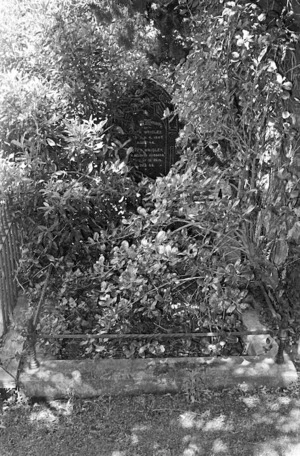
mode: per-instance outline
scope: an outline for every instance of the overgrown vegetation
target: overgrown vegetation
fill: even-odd
[[[18,273],[19,284],[29,293],[33,304],[38,300],[49,264],[54,266],[40,330],[48,333],[69,332],[108,333],[215,330],[229,331],[240,327],[239,319],[249,287],[258,285],[283,321],[290,325],[299,318],[285,289],[291,246],[298,245],[299,235],[297,132],[293,101],[298,88],[292,69],[297,36],[288,28],[286,10],[278,27],[271,28],[263,11],[253,2],[199,2],[197,7],[189,0],[174,2],[144,2],[143,7],[125,2],[89,4],[84,1],[44,2],[15,2],[5,3],[1,39],[1,149],[1,195],[10,200],[24,234],[22,259]],[[178,142],[181,158],[167,176],[135,183],[130,174],[130,167],[119,158],[118,152],[123,145],[118,142],[107,120],[118,96],[140,77],[153,77],[171,91],[180,117],[184,123]],[[122,356],[164,355],[169,349],[163,342],[136,342],[122,345]],[[82,344],[86,356],[107,356],[115,353],[109,344],[90,339]],[[153,58],[166,42],[180,45],[184,53],[178,62],[171,58]],[[202,353],[222,353],[226,339],[214,341],[203,340]],[[51,343],[51,350],[57,354],[62,346]],[[14,29],[6,27],[14,14]]]

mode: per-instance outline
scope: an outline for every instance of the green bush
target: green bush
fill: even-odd
[[[164,81],[171,74],[175,83],[174,100],[186,126],[181,133],[182,159],[166,177],[134,183],[126,164],[121,162],[118,155],[121,144],[117,142],[106,118],[112,111],[116,99],[136,78],[153,74],[145,64],[145,50],[150,41],[151,24],[145,30],[145,41],[139,46],[135,40],[142,30],[140,18],[135,20],[127,7],[115,8],[116,24],[112,29],[108,3],[98,6],[104,14],[101,20],[86,3],[68,0],[62,5],[56,2],[50,11],[44,3],[33,12],[28,1],[22,5],[35,31],[37,26],[33,19],[47,16],[46,22],[28,48],[24,47],[24,29],[17,39],[18,56],[9,58],[10,40],[5,40],[2,52],[5,68],[1,74],[2,87],[0,113],[1,120],[0,135],[3,152],[1,193],[10,195],[24,232],[23,255],[19,270],[19,281],[37,301],[46,271],[50,264],[54,266],[49,288],[49,298],[55,308],[44,313],[40,327],[50,331],[108,332],[155,331],[156,325],[168,330],[173,326],[188,329],[229,330],[238,326],[238,316],[249,283],[254,280],[262,285],[276,303],[284,294],[284,278],[290,241],[299,242],[298,211],[295,206],[299,193],[299,172],[293,165],[296,154],[291,133],[294,121],[287,104],[291,93],[292,82],[284,78],[276,57],[279,48],[284,56],[295,39],[289,34],[288,42],[282,41],[282,30],[267,32],[256,5],[229,2],[201,16],[196,12],[191,21],[192,49],[188,58],[172,72],[166,67],[157,72]],[[162,344],[138,342],[125,347],[125,356],[132,356],[137,351],[144,357],[145,349],[163,351]],[[85,344],[86,353],[102,352],[104,347],[91,340]],[[122,19],[127,23],[126,36],[119,36]]]
[[[144,182],[134,189],[145,196],[139,201],[144,205],[138,207],[134,213],[121,211],[122,215],[116,223],[105,226],[93,226],[86,236],[78,235],[78,243],[73,237],[72,248],[68,238],[66,244],[75,255],[68,255],[55,261],[49,256],[56,266],[52,281],[56,288],[55,297],[57,307],[65,317],[66,331],[79,332],[89,330],[95,333],[112,332],[155,332],[156,325],[182,329],[183,324],[187,330],[203,329],[212,330],[230,330],[237,325],[236,312],[241,310],[248,283],[254,277],[248,262],[242,263],[239,244],[237,254],[230,256],[234,238],[233,231],[238,227],[242,214],[232,206],[230,198],[221,201],[216,192],[216,182],[211,169],[201,170],[197,165],[197,161],[184,163],[184,158],[181,163],[164,178],[159,178],[151,184]],[[141,341],[131,345],[124,344],[125,356],[132,356],[139,352],[141,356],[154,347]],[[91,354],[106,350],[93,339],[85,344],[86,353]],[[45,321],[51,330],[56,331],[46,315]],[[73,230],[77,215],[74,211],[72,216]],[[80,213],[80,230],[84,229]],[[160,343],[156,350],[164,350]],[[70,226],[65,233],[72,233]],[[81,199],[83,193],[81,188],[79,192]],[[215,230],[210,229],[213,222]]]

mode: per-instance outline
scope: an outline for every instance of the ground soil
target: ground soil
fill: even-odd
[[[71,398],[67,401],[34,402],[30,404],[4,403],[2,415],[0,415],[0,440],[1,456],[51,456],[55,455],[72,456],[222,456],[300,456],[300,408],[299,385],[288,390],[278,391],[268,391],[263,388],[253,392],[245,392],[239,389],[217,392],[203,391],[193,398],[182,395],[173,396],[169,395],[159,396],[147,395],[132,397],[99,398],[95,400],[82,400]]]

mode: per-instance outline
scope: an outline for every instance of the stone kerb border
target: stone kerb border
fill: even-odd
[[[38,370],[31,370],[25,369],[17,376],[19,366],[14,354],[22,351],[24,339],[15,328],[7,336],[4,346],[0,353],[0,360],[4,369],[0,367],[0,388],[12,388],[18,385],[28,397],[63,398],[72,395],[79,397],[93,397],[105,395],[156,393],[175,393],[187,388],[192,378],[198,389],[221,389],[241,385],[249,389],[259,386],[276,387],[286,387],[298,381],[297,372],[293,363],[285,353],[283,364],[276,364],[274,353],[277,354],[276,344],[267,354],[264,345],[266,337],[249,340],[252,349],[264,352],[256,356],[247,356],[220,358],[214,357],[153,359],[155,358],[140,359],[56,360],[39,358],[40,366]],[[15,327],[18,328],[17,320],[28,314],[26,300],[22,297],[16,310]],[[245,313],[249,330],[259,329],[253,324],[259,317],[251,309],[250,314]]]
[[[286,387],[297,380],[297,373],[291,360],[286,356],[284,364],[278,365],[273,358],[258,357],[200,358],[135,359],[134,360],[118,359],[57,361],[53,360],[43,361],[37,372],[22,372],[19,379],[20,384],[26,395],[31,397],[60,398],[65,398],[71,395],[84,398],[105,395],[129,395],[149,393],[155,394],[162,393],[175,393],[183,390],[189,383],[192,376],[197,386],[197,390],[230,388],[241,384],[248,389],[259,386],[276,387]]]

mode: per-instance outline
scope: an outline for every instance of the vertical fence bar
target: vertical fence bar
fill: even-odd
[[[1,201],[0,203],[0,293],[1,315],[1,325],[2,333],[6,331],[7,316],[6,313],[5,292],[4,287],[4,271],[3,256],[4,238],[3,234],[4,228],[4,222],[3,205]]]
[[[8,328],[8,324],[17,301],[17,284],[15,279],[15,275],[20,255],[19,251],[18,232],[14,221],[10,213],[6,201],[0,201],[0,337]]]
[[[3,201],[1,205],[2,212],[1,223],[2,223],[1,228],[2,245],[1,248],[1,263],[2,279],[3,301],[4,305],[5,325],[5,327],[8,319],[8,315],[7,290],[7,274],[5,262],[5,250],[6,234],[5,236],[6,231],[6,227],[5,206]]]
[[[11,232],[12,241],[12,246],[14,262],[14,267],[15,269],[18,265],[20,257],[20,249],[19,247],[21,238],[20,235],[17,230],[17,225],[16,223],[12,223]]]
[[[9,215],[7,212],[7,235],[6,240],[7,238],[6,247],[6,258],[8,274],[8,283],[10,306],[9,313],[13,314],[12,313],[13,310],[15,305],[14,298],[14,286],[15,288],[14,272],[15,268],[14,267],[14,262],[12,246],[12,239],[11,235],[12,231],[12,227],[13,221],[12,223],[11,216],[9,219]]]
[[[6,284],[7,296],[6,294],[7,306],[7,313],[8,315],[12,314],[12,310],[13,305],[12,300],[12,296],[10,283],[11,277],[10,265],[10,261],[8,249],[8,244],[9,240],[8,236],[9,232],[9,224],[7,207],[5,205],[4,216],[4,227],[5,233],[4,231],[5,236],[4,249],[3,248],[4,254],[4,260],[5,270]]]
[[[3,278],[2,259],[2,254],[0,250],[0,336],[5,332],[7,328],[6,323],[7,319],[5,311],[4,291],[3,288]],[[2,243],[0,244],[0,248],[1,250]]]
[[[9,247],[9,238],[7,235],[6,240],[4,252],[5,264],[6,273],[7,289],[8,313],[11,317],[14,308],[13,295],[12,285],[13,276],[13,272],[11,267]]]
[[[2,240],[0,248],[1,248],[0,253],[0,283],[1,303],[2,313],[3,319],[2,321],[3,331],[6,331],[7,327],[8,316],[7,313],[6,292],[5,285],[5,274],[3,256],[3,245],[4,247],[3,240]]]
[[[12,223],[10,220],[9,224],[9,228],[7,238],[7,249],[8,259],[9,275],[10,293],[11,305],[13,309],[14,305],[14,294],[15,296],[14,290],[14,286],[15,282],[14,277],[14,269],[15,271],[14,265],[14,261],[12,245],[11,230],[12,232]]]

